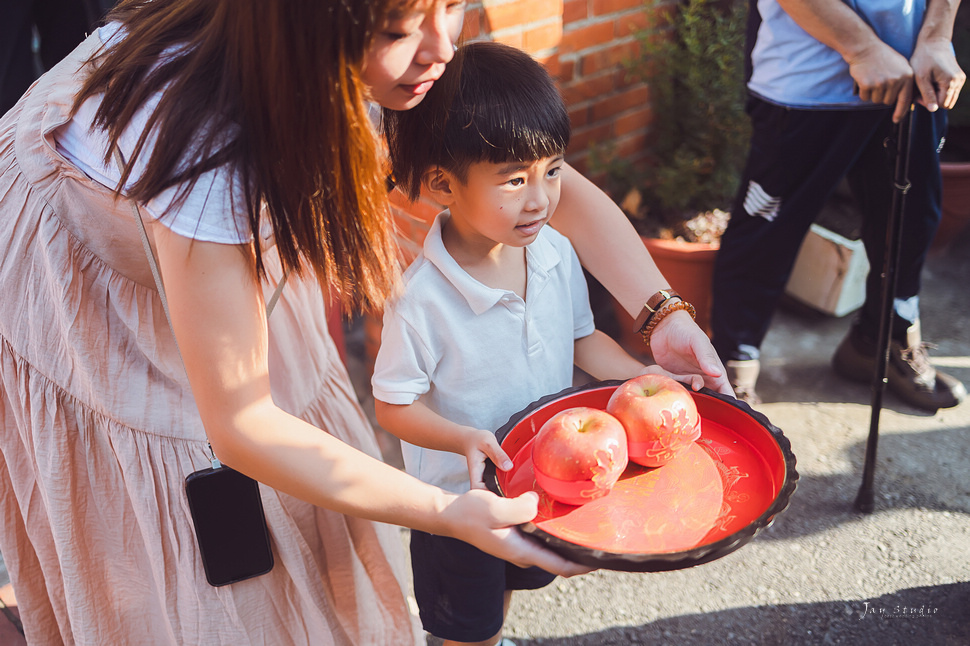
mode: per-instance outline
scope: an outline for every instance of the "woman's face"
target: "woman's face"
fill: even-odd
[[[379,30],[365,59],[362,76],[369,89],[369,98],[387,108],[395,110],[407,110],[419,104],[433,84],[442,74],[446,64],[453,57],[454,47],[462,28],[465,5],[464,0],[428,0],[417,3],[414,7],[392,15]]]

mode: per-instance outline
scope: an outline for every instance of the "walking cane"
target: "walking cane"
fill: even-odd
[[[882,396],[886,385],[890,350],[890,342],[897,278],[897,268],[902,239],[902,224],[904,213],[905,196],[911,186],[908,177],[912,107],[894,128],[896,149],[893,193],[886,234],[886,248],[883,260],[882,274],[881,313],[877,345],[879,352],[872,384],[871,413],[869,433],[866,448],[862,482],[855,501],[855,509],[870,514],[874,508],[874,476],[878,439],[879,420],[882,403]],[[888,139],[886,145],[891,145]]]

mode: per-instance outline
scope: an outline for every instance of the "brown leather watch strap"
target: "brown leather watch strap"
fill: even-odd
[[[652,295],[646,302],[643,308],[634,323],[634,333],[641,333],[648,323],[651,317],[669,301],[672,299],[678,299],[683,300],[681,296],[675,291],[671,289],[663,289]]]

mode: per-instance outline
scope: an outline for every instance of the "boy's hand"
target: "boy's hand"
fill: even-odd
[[[466,432],[467,438],[463,452],[466,458],[469,472],[471,489],[485,489],[483,475],[486,458],[491,459],[499,469],[506,471],[512,468],[513,464],[511,460],[501,447],[493,433],[486,430],[473,429]]]

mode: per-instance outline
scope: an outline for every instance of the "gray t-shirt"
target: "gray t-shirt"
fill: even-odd
[[[880,107],[855,95],[848,65],[836,51],[818,41],[803,29],[781,8],[776,0],[758,0],[757,7],[762,19],[751,56],[753,69],[747,88],[756,95],[776,104],[799,108],[852,107],[865,108]],[[884,42],[908,59],[913,52],[926,9],[926,0],[845,0],[846,4],[860,16]]]

